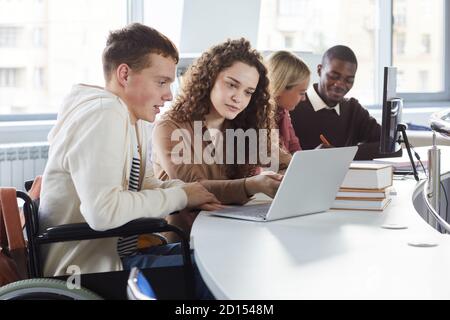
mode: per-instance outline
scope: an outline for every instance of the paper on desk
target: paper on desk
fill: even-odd
[[[412,167],[411,162],[405,149],[402,156],[402,157],[383,158],[379,158],[368,161],[353,161],[356,163],[368,163],[387,164],[392,165],[395,171],[412,171]],[[415,158],[413,153],[413,159],[415,164],[418,171],[424,171],[419,161]],[[426,169],[428,169],[428,165],[427,156],[423,157],[419,155],[423,164]]]

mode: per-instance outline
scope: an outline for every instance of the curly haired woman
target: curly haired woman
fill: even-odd
[[[227,41],[212,47],[201,55],[199,59],[192,65],[184,76],[181,91],[173,106],[155,125],[153,132],[153,151],[152,158],[155,174],[162,179],[172,179],[176,178],[186,181],[199,181],[224,204],[244,204],[255,194],[260,192],[273,197],[278,189],[282,176],[274,173],[263,175],[257,175],[259,167],[269,166],[268,162],[263,160],[262,153],[270,149],[270,166],[273,170],[273,162],[278,160],[278,169],[282,170],[286,168],[291,158],[289,154],[280,151],[276,142],[270,138],[273,136],[275,110],[270,98],[267,70],[262,61],[261,55],[244,39]],[[247,138],[241,139],[227,136],[229,130],[239,135],[239,130],[248,133]],[[205,160],[205,154],[211,154],[212,161]],[[180,156],[187,161],[175,161],[176,156]]]

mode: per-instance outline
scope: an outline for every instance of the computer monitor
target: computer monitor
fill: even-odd
[[[399,129],[399,124],[401,123],[403,100],[397,97],[396,87],[397,85],[397,69],[394,67],[385,67],[384,70],[383,95],[382,106],[382,120],[380,142],[380,154],[391,154],[401,150],[400,137],[401,132]]]
[[[406,132],[407,126],[401,123],[403,100],[397,97],[396,88],[397,83],[396,79],[397,71],[395,67],[385,67],[384,70],[383,95],[382,110],[382,121],[380,141],[380,153],[388,156],[401,150],[401,143],[404,143],[411,163],[415,180],[419,181],[418,173],[413,159],[410,146]]]

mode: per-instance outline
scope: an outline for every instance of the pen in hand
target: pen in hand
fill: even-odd
[[[327,140],[323,134],[319,134],[321,135],[319,136],[321,141],[322,141],[323,145],[327,147],[332,147],[331,143]]]

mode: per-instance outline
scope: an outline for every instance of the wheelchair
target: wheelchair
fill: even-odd
[[[174,232],[181,240],[183,266],[151,268],[141,270],[147,279],[150,279],[152,287],[160,299],[191,299],[195,297],[193,265],[191,259],[188,238],[184,232],[178,228],[169,224],[164,219],[150,218],[145,218],[134,220],[120,227],[104,231],[96,231],[90,228],[87,223],[76,223],[47,228],[44,232],[39,232],[39,219],[38,208],[39,202],[30,198],[26,192],[16,191],[16,196],[23,201],[23,213],[25,218],[26,246],[13,255],[19,273],[24,280],[17,281],[0,287],[0,300],[45,299],[68,300],[127,299],[127,287],[130,271],[115,271],[98,273],[80,274],[81,287],[68,286],[68,276],[45,278],[43,276],[40,251],[42,246],[58,242],[89,240],[111,237],[123,237],[143,234],[165,232]],[[28,180],[25,184],[25,190],[29,190],[33,182]],[[22,234],[22,229],[14,231]]]

